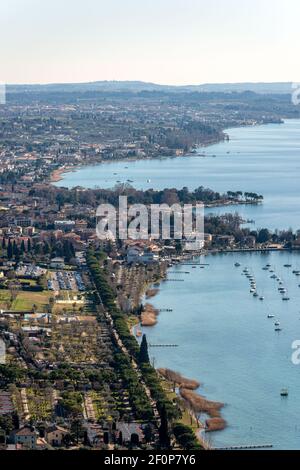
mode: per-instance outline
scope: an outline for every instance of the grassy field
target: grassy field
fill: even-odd
[[[45,312],[45,308],[49,303],[49,299],[52,295],[50,291],[36,292],[31,292],[19,291],[15,300],[14,299],[10,308],[12,310],[18,310],[31,311],[36,304],[36,310],[41,312]],[[10,302],[11,294],[9,290],[0,290],[0,309],[7,309]]]

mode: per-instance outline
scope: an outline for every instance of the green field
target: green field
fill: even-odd
[[[21,291],[17,292],[17,297],[13,300],[10,306],[11,294],[9,290],[0,290],[0,309],[5,309],[30,311],[32,310],[34,305],[36,306],[36,310],[41,312],[45,311],[45,307],[49,304],[49,298],[53,296],[50,291],[36,292],[29,292]]]

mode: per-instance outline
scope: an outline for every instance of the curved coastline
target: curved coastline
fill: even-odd
[[[230,132],[239,129],[251,128],[255,127],[268,126],[275,123],[271,122],[269,123],[258,123],[251,125],[227,127],[222,130],[223,138],[197,145],[195,151],[188,151],[182,155],[162,155],[158,157],[144,157],[142,158],[128,157],[120,159],[108,160],[103,160],[96,162],[81,163],[73,166],[67,169],[65,168],[60,168],[53,171],[54,175],[50,177],[50,181],[54,184],[64,180],[64,175],[70,172],[76,172],[83,168],[85,169],[89,167],[97,167],[101,168],[102,165],[108,165],[118,163],[149,161],[154,161],[184,158],[194,157],[205,158],[211,158],[215,156],[204,153],[202,149],[208,149],[216,144],[220,144],[226,141],[231,142]],[[279,125],[283,124],[289,119],[285,119],[277,123]]]

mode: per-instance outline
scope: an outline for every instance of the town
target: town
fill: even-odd
[[[149,355],[147,338],[138,328],[133,335],[135,325],[146,327],[155,324],[157,313],[149,302],[159,282],[164,279],[168,268],[184,259],[189,260],[195,255],[229,251],[288,250],[300,248],[300,234],[289,231],[274,232],[249,226],[237,213],[242,204],[263,204],[263,195],[244,190],[219,193],[200,185],[197,189],[136,190],[128,182],[110,189],[62,188],[51,184],[60,178],[62,172],[78,166],[107,160],[157,158],[166,155],[186,155],[200,146],[226,139],[225,127],[279,121],[292,112],[284,97],[264,96],[264,104],[253,96],[212,94],[191,96],[149,93],[128,97],[128,93],[95,94],[78,105],[78,94],[20,93],[8,88],[8,102],[0,110],[0,391],[0,446],[7,450],[43,449],[202,449],[206,446],[196,435],[199,423],[184,399],[175,393],[175,384],[188,384],[183,378],[172,379],[154,368]],[[201,203],[206,207],[204,243],[196,253],[185,251],[184,240],[99,240],[96,233],[96,210],[100,203],[115,203],[120,195],[128,196],[133,203]],[[224,207],[236,204],[237,212],[219,215],[209,214],[209,207]],[[248,110],[240,113],[223,111],[238,100],[240,108],[243,103]],[[215,416],[206,420],[207,432],[217,425]],[[278,114],[267,112],[276,99]]]

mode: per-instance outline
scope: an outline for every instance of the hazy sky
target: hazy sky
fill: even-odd
[[[295,0],[0,0],[0,34],[1,68],[0,81],[10,83],[76,82],[102,80],[140,80],[168,84],[196,84],[208,82],[269,81],[300,81],[299,47],[300,43],[300,0]]]

